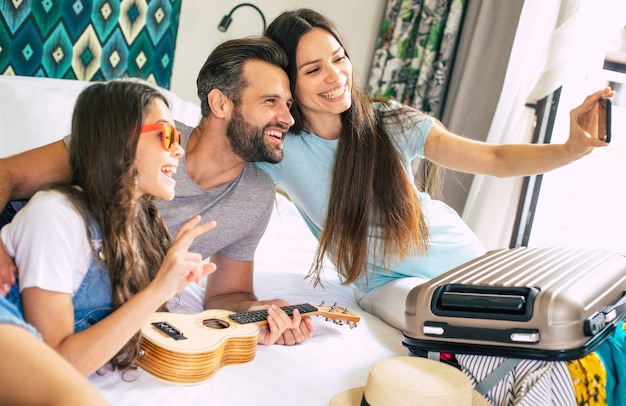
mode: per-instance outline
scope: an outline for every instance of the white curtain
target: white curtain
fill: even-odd
[[[499,144],[530,142],[535,118],[533,109],[525,107],[525,103],[533,103],[550,94],[565,83],[581,77],[594,69],[600,69],[603,63],[604,53],[611,36],[623,25],[626,14],[626,0],[565,0],[561,1],[525,0],[511,53],[502,91],[486,142]],[[465,221],[479,237],[487,249],[501,248],[509,245],[523,178],[502,179],[485,176],[475,176],[470,191],[463,215]],[[569,108],[566,103],[560,103],[559,108]],[[581,96],[573,106],[583,101]]]

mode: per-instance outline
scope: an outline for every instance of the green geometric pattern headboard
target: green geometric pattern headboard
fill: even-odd
[[[94,81],[125,77],[139,77],[169,90],[182,0],[0,0],[0,74],[27,76],[36,76]]]

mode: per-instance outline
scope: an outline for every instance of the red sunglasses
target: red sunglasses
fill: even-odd
[[[181,137],[181,133],[177,131],[175,127],[169,124],[165,123],[157,123],[151,124],[143,125],[140,130],[141,134],[158,130],[161,132],[161,136],[162,144],[163,148],[168,151],[172,149],[175,143],[180,144]]]

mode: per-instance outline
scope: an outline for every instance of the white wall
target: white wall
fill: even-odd
[[[220,32],[217,28],[223,16],[229,13],[231,9],[242,2],[231,0],[184,0],[182,4],[171,85],[171,90],[182,98],[199,104],[196,89],[196,78],[199,70],[212,50],[220,43],[230,39],[262,34],[262,21],[257,11],[247,6],[238,8],[232,15],[233,21],[225,33]],[[283,11],[303,7],[315,9],[334,20],[343,30],[354,67],[356,78],[360,84],[364,84],[367,76],[386,3],[386,0],[257,0],[252,3],[262,10],[268,24]]]

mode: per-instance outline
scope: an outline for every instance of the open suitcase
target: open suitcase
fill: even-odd
[[[519,248],[490,251],[484,255],[414,288],[406,299],[406,325],[402,343],[415,355],[426,356],[430,353],[443,352],[537,359],[552,361],[582,358],[596,348],[613,333],[617,323],[626,317],[626,256],[606,251],[565,248]]]

